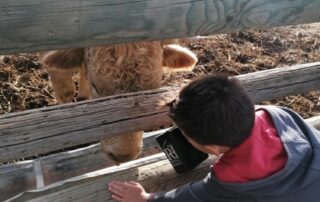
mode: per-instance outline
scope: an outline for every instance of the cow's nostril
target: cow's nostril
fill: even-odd
[[[108,158],[109,157],[116,165],[119,165],[120,163],[116,156],[112,153],[111,152],[107,152],[106,154]]]
[[[109,152],[107,153],[106,153],[108,157],[109,157],[113,160],[116,160],[116,158],[114,154],[110,152]]]
[[[108,157],[116,163],[117,163],[117,164],[126,162],[131,160],[135,158],[136,157],[135,155],[127,154],[116,155],[110,152],[108,152],[106,153]]]
[[[83,96],[79,96],[79,98],[78,96],[76,100],[79,101],[83,101],[88,99],[88,98]]]

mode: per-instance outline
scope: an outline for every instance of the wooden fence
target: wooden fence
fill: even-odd
[[[170,125],[171,122],[167,116],[167,108],[159,108],[158,103],[162,100],[172,100],[177,94],[179,88],[164,88],[160,89],[112,96],[100,99],[8,114],[0,116],[0,163],[11,162],[0,166],[0,200],[17,201],[112,201],[106,189],[106,183],[111,179],[139,180],[150,191],[170,189],[191,180],[199,179],[204,176],[212,159],[208,160],[192,172],[180,175],[176,174],[163,154],[158,154],[127,163],[117,167],[105,168],[111,165],[100,151],[100,145],[96,144],[79,149],[60,153],[25,161],[16,161],[24,158],[85,144],[96,142],[106,137],[105,132],[112,136],[125,132],[148,130]],[[171,0],[143,0],[139,1],[121,0],[72,0],[68,1],[46,0],[5,0],[0,3],[0,54],[77,47],[143,40],[151,40],[211,34],[242,30],[249,28],[260,28],[320,21],[320,1],[312,0],[279,1],[267,0],[206,0],[193,1]],[[279,98],[294,93],[302,93],[317,89],[320,85],[320,63],[311,63],[269,70],[238,76],[252,98],[256,101]],[[159,150],[153,136],[163,131],[147,134],[144,140],[144,151],[146,155]],[[320,129],[320,116],[306,120]]]
[[[319,13],[320,1],[316,0],[200,0],[193,1],[179,0],[141,0],[137,1],[129,0],[70,0],[66,1],[56,0],[2,0],[0,6],[0,54],[9,53],[89,46],[143,40],[150,40],[192,36],[243,30],[250,28],[261,28],[306,23],[320,21]]]
[[[3,141],[0,149],[5,155],[1,155],[1,162],[3,162],[64,148],[72,139],[74,145],[93,142],[102,138],[105,130],[112,131],[109,135],[115,135],[125,131],[129,128],[133,131],[144,129],[149,129],[171,123],[166,114],[168,109],[158,109],[157,101],[164,99],[172,99],[179,89],[160,89],[114,96],[96,100],[58,106],[5,115],[0,118],[0,132],[6,131],[0,137]],[[104,168],[110,164],[100,151],[99,143],[82,149],[56,154],[17,164],[11,164],[0,167],[0,175],[3,176],[0,182],[0,190],[4,190],[2,197],[13,196],[22,191],[44,187],[57,182],[60,188],[61,181],[76,176]],[[238,76],[254,100],[258,101],[282,97],[291,93],[301,93],[319,88],[320,68],[320,62],[283,68],[274,69]],[[154,138],[155,133],[145,138],[144,145],[144,153],[149,153],[157,147]],[[47,195],[47,186],[45,190],[29,192],[17,198],[22,201],[28,200],[24,197],[37,197]],[[320,117],[314,119],[313,125],[319,127]],[[25,141],[29,133],[33,138]],[[168,162],[163,160],[166,164],[166,169],[170,169]],[[22,184],[15,185],[17,178]],[[59,142],[51,138],[60,137]],[[48,135],[48,131],[58,131]],[[149,118],[153,124],[147,124]],[[107,171],[101,177],[109,175]],[[182,183],[181,178],[177,178],[178,182]],[[86,125],[89,119],[91,125]],[[20,153],[17,151],[29,151]],[[100,179],[104,181],[110,178]],[[59,130],[65,129],[64,133]],[[68,128],[70,122],[72,127]],[[91,129],[86,132],[86,128]],[[84,121],[82,117],[86,117]],[[150,163],[146,161],[146,165]]]
[[[197,167],[194,171],[178,175],[173,170],[171,165],[164,155],[165,154],[158,154],[141,159],[124,164],[118,167],[112,167],[89,173],[53,184],[38,190],[27,191],[13,198],[11,201],[18,201],[22,202],[29,201],[75,201],[79,202],[98,201],[113,201],[110,194],[106,190],[106,184],[111,180],[131,180],[138,181],[145,187],[147,191],[152,192],[162,190],[169,190],[191,181],[195,180],[199,180],[205,176],[209,172],[209,168],[214,159],[210,158]],[[306,120],[308,122],[320,130],[320,116]]]

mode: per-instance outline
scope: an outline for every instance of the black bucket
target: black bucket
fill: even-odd
[[[167,157],[177,173],[182,173],[191,170],[197,166],[202,162],[208,158],[208,154],[200,151],[192,146],[183,135],[177,126],[173,128],[166,132],[156,137],[156,139],[160,146],[163,151]]]

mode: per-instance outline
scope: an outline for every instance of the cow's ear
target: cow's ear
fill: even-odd
[[[84,49],[82,48],[78,48],[80,49],[68,49],[64,50],[50,51],[46,53],[42,54],[41,59],[42,64],[47,67],[50,68],[55,67],[53,68],[64,69],[76,68],[80,67],[83,61],[84,55]]]
[[[170,69],[170,71],[191,71],[194,67],[194,66],[197,62],[198,61],[196,55],[188,49],[180,46],[178,45],[164,45],[163,48],[163,61],[162,65],[163,65],[165,69]]]

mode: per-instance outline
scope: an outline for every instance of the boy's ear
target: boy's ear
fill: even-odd
[[[207,153],[218,156],[227,152],[232,148],[227,146],[211,145],[203,145],[203,147],[207,152]]]
[[[181,71],[192,71],[192,70],[197,62],[198,61],[196,55],[188,49],[180,46],[178,45],[164,45],[163,48],[163,61],[162,65],[163,65],[165,69],[171,69],[168,71],[176,71],[174,72]]]
[[[50,68],[54,67],[55,68],[62,69],[79,68],[81,65],[83,61],[84,49],[82,48],[78,48],[80,49],[68,49],[64,50],[50,51],[42,55],[41,60],[42,64],[47,67]]]
[[[218,156],[221,152],[219,146],[215,145],[203,145],[203,146],[208,153],[214,155]]]

